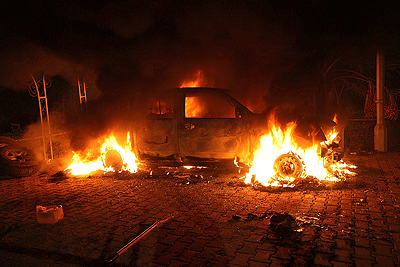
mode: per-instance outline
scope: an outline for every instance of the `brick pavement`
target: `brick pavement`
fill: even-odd
[[[174,218],[157,228],[113,262],[110,266],[386,266],[400,266],[400,152],[368,155],[350,155],[345,158],[359,166],[358,175],[354,180],[337,187],[316,188],[310,187],[291,190],[258,190],[238,184],[238,175],[200,169],[202,176],[184,176],[180,173],[160,173],[150,177],[143,175],[114,175],[79,177],[54,177],[52,170],[32,177],[0,180],[0,266],[107,266],[106,260],[120,248],[154,222],[169,213],[174,213]],[[273,212],[290,213],[301,223],[302,231],[279,235],[270,227],[270,216]],[[36,220],[35,206],[50,204],[63,204],[65,218],[53,225],[38,224]]]

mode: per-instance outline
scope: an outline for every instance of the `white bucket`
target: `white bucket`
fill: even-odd
[[[36,208],[37,219],[38,223],[45,224],[53,224],[57,222],[63,218],[64,216],[63,209],[61,205],[57,205],[43,206],[38,205]]]

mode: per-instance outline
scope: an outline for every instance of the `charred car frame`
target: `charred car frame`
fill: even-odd
[[[180,162],[200,162],[232,159],[236,158],[239,162],[250,165],[259,137],[267,132],[267,114],[255,114],[234,98],[225,89],[202,87],[188,88],[177,88],[158,94],[152,92],[146,97],[146,101],[140,102],[140,109],[147,111],[141,117],[146,119],[135,122],[133,144],[135,151],[140,159],[150,160],[169,159]],[[319,121],[308,117],[301,117],[296,128],[296,137],[299,143],[306,146],[311,142],[324,142],[326,138]],[[327,161],[340,160],[342,156],[341,148],[335,143],[321,146],[321,157],[327,157]],[[325,120],[326,126],[331,127],[336,124],[332,121]]]

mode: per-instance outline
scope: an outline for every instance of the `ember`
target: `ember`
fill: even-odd
[[[73,175],[84,175],[100,170],[104,172],[112,171],[117,172],[127,171],[131,173],[134,173],[138,171],[138,164],[137,159],[131,148],[130,134],[128,131],[126,141],[123,146],[119,144],[113,134],[99,141],[100,147],[100,152],[94,155],[90,149],[86,150],[84,154],[74,153],[73,158],[73,163],[64,170]]]
[[[335,156],[331,151],[327,152],[333,145],[337,133],[333,131],[327,137],[328,141],[321,143],[317,143],[305,149],[301,147],[295,142],[294,133],[296,126],[293,122],[288,124],[285,132],[281,129],[279,124],[273,119],[269,119],[269,126],[270,132],[261,137],[259,148],[255,153],[253,162],[250,169],[245,178],[245,184],[258,182],[264,186],[277,186],[292,187],[296,184],[294,182],[310,176],[317,178],[318,180],[337,181],[345,175],[355,175],[348,169],[355,168],[355,166],[351,166],[341,161],[333,161]],[[327,158],[321,157],[321,150],[324,150]]]

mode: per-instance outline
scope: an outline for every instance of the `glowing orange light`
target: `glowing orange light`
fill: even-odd
[[[80,153],[80,154],[73,152],[74,154],[72,159],[73,163],[69,165],[66,169],[66,171],[73,175],[83,175],[91,173],[95,171],[101,171],[105,172],[112,171],[122,172],[123,171],[127,171],[131,173],[134,173],[138,171],[138,162],[136,157],[131,148],[130,133],[128,132],[125,144],[120,145],[113,134],[105,138],[102,138],[100,142],[101,144],[99,153],[96,153],[97,156],[94,156],[92,151],[89,149],[84,152],[84,154]],[[110,151],[114,152],[114,154],[119,155],[117,159],[122,161],[119,170],[114,166],[107,166],[107,156]]]
[[[200,103],[197,102],[197,98],[195,97],[189,97],[191,96],[185,98],[185,117],[188,118],[194,118],[198,117],[201,111],[201,107]]]
[[[256,181],[265,186],[293,186],[294,180],[304,178],[308,176],[312,176],[320,180],[337,181],[338,179],[332,172],[343,174],[353,175],[355,174],[348,169],[355,168],[355,166],[348,165],[343,162],[332,163],[330,166],[326,166],[324,159],[320,157],[319,152],[320,146],[316,144],[306,149],[302,148],[297,145],[293,136],[293,131],[297,125],[294,123],[288,124],[286,130],[283,131],[275,120],[272,117],[269,122],[270,132],[262,136],[260,141],[258,150],[255,153],[253,162],[245,178],[245,183],[251,183]],[[337,133],[333,131],[329,137],[331,141],[336,137]]]
[[[201,70],[200,69],[197,73],[196,78],[195,80],[188,80],[184,81],[180,87],[180,88],[187,87],[196,87],[203,86],[204,78],[203,74]]]

